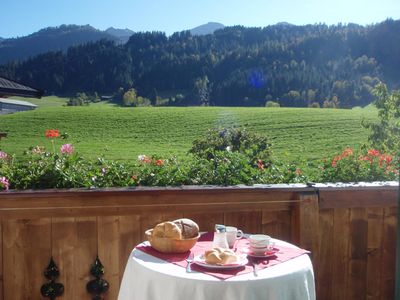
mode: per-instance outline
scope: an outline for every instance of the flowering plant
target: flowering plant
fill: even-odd
[[[9,188],[9,182],[7,178],[3,176],[1,177],[0,175],[0,188],[3,189],[7,191]]]
[[[398,160],[399,158],[386,153],[382,153],[375,149],[363,149],[356,151],[350,148],[346,148],[343,152],[333,157],[333,160],[326,160],[320,167],[321,172],[320,179],[322,182],[328,181],[335,182],[337,181],[346,182],[371,181],[396,180],[399,173],[398,166]]]

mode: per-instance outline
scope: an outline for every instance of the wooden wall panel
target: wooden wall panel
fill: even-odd
[[[50,260],[50,218],[45,218],[34,220],[10,220],[3,223],[3,253],[4,299],[10,299],[31,300],[42,299],[40,292],[40,288],[46,281],[43,275],[43,272],[47,266]]]
[[[86,290],[86,284],[91,280],[95,278],[90,275],[90,269],[95,260],[97,253],[98,242],[97,221],[96,217],[76,217],[77,242],[75,256],[74,284],[73,286],[76,287],[76,299],[91,299]]]
[[[200,231],[209,232],[213,232],[215,229],[215,224],[223,224],[224,222],[224,214],[219,212],[215,213],[210,212],[212,213],[192,213],[184,214],[184,217],[187,218],[191,219],[197,223],[199,225]]]
[[[381,299],[389,300],[394,299],[395,287],[395,268],[396,246],[396,237],[397,215],[397,207],[389,207],[384,209],[383,241],[381,246],[383,251],[382,256],[382,262],[381,266],[382,270],[381,289],[382,296]]]
[[[326,300],[331,299],[333,274],[332,275],[333,267],[333,250],[334,246],[332,245],[333,237],[333,227],[334,221],[333,210],[325,210],[321,211],[319,219],[319,234],[318,238],[319,244],[319,253],[317,256],[318,261],[317,262],[318,268],[316,268],[316,280],[317,298]]]
[[[85,286],[92,278],[88,272],[98,253],[105,268],[104,279],[110,282],[111,288],[105,299],[115,299],[128,257],[133,247],[144,239],[144,231],[163,221],[186,217],[195,220],[203,231],[212,231],[217,223],[236,226],[247,233],[261,232],[311,248],[317,287],[317,299],[374,299],[391,300],[394,296],[394,267],[397,212],[396,205],[397,190],[392,187],[321,188],[319,199],[314,188],[285,188],[281,189],[257,188],[177,188],[112,191],[80,191],[76,192],[60,191],[9,193],[1,194],[0,201],[0,274],[0,300],[2,291],[5,299],[41,299],[40,288],[46,281],[43,274],[52,253],[61,275],[58,281],[65,285],[65,293],[62,299],[90,299]]]
[[[367,263],[366,284],[367,288],[366,293],[366,299],[371,300],[380,299],[381,295],[380,289],[382,276],[382,269],[380,268],[382,261],[382,250],[383,230],[383,226],[384,208],[367,208],[368,235],[367,244]]]
[[[77,265],[76,259],[78,247],[78,236],[76,218],[52,218],[52,253],[54,260],[60,271],[60,276],[57,281],[64,285],[64,293],[62,299],[76,299],[78,294],[82,295],[83,286],[83,282],[76,286],[77,282],[75,279],[75,272]]]
[[[135,246],[141,242],[140,221],[140,215],[131,215],[129,216],[119,216],[119,236],[120,242],[119,240],[120,245],[119,250],[119,281],[118,286],[122,279],[126,264],[131,252]]]
[[[290,211],[272,211],[274,212],[266,211],[262,211],[262,233],[269,235],[275,238],[287,241],[291,241],[291,215]]]
[[[352,299],[356,300],[360,299],[360,295],[365,295],[366,287],[367,259],[367,243],[368,231],[366,215],[366,208],[352,208],[350,212],[350,253],[348,285],[349,288],[348,299]]]
[[[261,211],[252,211],[248,212],[240,212],[224,213],[224,224],[230,226],[234,226],[240,229],[246,233],[260,233],[262,230],[262,215]]]
[[[108,281],[110,287],[107,293],[106,299],[118,299],[119,282],[120,274],[119,275],[120,267],[120,259],[123,259],[116,253],[120,253],[120,238],[119,229],[120,231],[119,216],[103,216],[98,218],[98,252],[99,258],[102,263],[104,267],[105,273],[102,278]]]
[[[335,209],[333,213],[334,222],[333,227],[333,238],[331,245],[333,251],[332,262],[332,282],[331,299],[347,299],[348,273],[350,229],[350,209]],[[327,259],[321,255],[320,260]]]

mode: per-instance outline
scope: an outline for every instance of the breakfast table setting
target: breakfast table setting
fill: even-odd
[[[179,300],[184,299],[197,300],[204,299],[235,300],[256,300],[260,299],[279,300],[293,299],[316,300],[313,267],[307,251],[289,243],[264,234],[248,234],[235,227],[216,224],[214,232],[200,232],[198,225],[191,219],[180,219],[173,221],[167,221],[159,224],[145,232],[147,240],[137,245],[132,251],[127,262],[121,284],[118,299],[123,300],[139,299],[148,300]]]

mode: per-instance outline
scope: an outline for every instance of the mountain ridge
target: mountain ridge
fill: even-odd
[[[213,22],[208,22],[208,23],[200,25],[194,28],[190,29],[191,34],[194,35],[203,35],[212,34],[217,30],[225,28],[225,25],[221,24],[223,23]]]
[[[57,27],[49,27],[45,28],[26,36],[15,38],[11,38],[5,39],[0,42],[0,64],[15,60],[22,60],[44,53],[52,51],[60,51],[65,52],[70,47],[105,39],[118,42],[118,38],[97,29],[89,25],[66,25],[64,24]]]

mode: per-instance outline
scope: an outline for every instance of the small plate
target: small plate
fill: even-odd
[[[242,252],[246,254],[251,257],[260,258],[266,258],[274,256],[275,254],[279,252],[279,249],[274,247],[273,249],[269,250],[262,254],[256,254],[253,252],[248,248],[242,250]]]
[[[197,263],[196,264],[206,268],[213,269],[227,269],[238,268],[243,266],[247,264],[248,262],[247,258],[243,256],[240,256],[240,261],[236,263],[233,264],[219,265],[212,264],[206,263],[203,255],[199,255],[194,257],[193,263]]]

